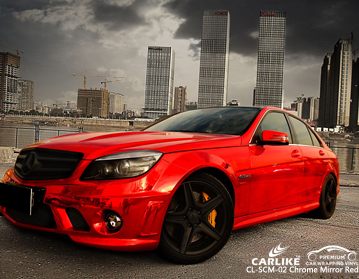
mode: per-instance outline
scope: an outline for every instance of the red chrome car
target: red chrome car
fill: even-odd
[[[18,157],[14,168],[6,173],[0,186],[0,213],[16,225],[27,228],[66,234],[75,242],[90,246],[123,251],[156,250],[168,260],[179,263],[196,263],[207,259],[219,251],[226,243],[232,230],[311,211],[321,218],[330,218],[334,212],[339,188],[339,168],[336,156],[310,127],[293,115],[277,108],[233,107],[224,107],[190,111],[172,116],[151,126],[143,131],[120,133],[85,133],[58,137],[31,145],[23,149]]]

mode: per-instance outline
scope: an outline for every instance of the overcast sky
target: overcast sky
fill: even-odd
[[[22,49],[20,72],[21,79],[33,80],[35,84],[35,100],[42,100],[51,105],[57,101],[61,103],[77,100],[77,89],[83,86],[83,78],[72,73],[82,74],[86,70],[89,75],[116,76],[124,77],[124,82],[107,83],[107,90],[123,94],[130,109],[141,109],[144,105],[145,79],[147,51],[147,46],[171,46],[176,53],[174,86],[188,86],[188,101],[197,101],[198,91],[199,60],[202,14],[203,10],[224,9],[229,10],[231,19],[229,78],[228,100],[237,99],[243,105],[251,105],[256,76],[259,16],[260,10],[286,11],[287,15],[284,75],[285,105],[289,104],[302,94],[315,97],[319,97],[320,70],[325,54],[333,51],[334,44],[341,38],[350,38],[353,31],[355,40],[355,49],[359,47],[359,0],[274,0],[215,0],[37,0],[0,0],[0,44]],[[100,88],[104,78],[88,77],[87,87]],[[10,49],[0,46],[0,51],[16,52]]]

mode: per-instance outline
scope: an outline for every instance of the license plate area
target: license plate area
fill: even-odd
[[[34,188],[26,186],[20,185],[8,184],[0,183],[0,206],[7,208],[11,208],[11,209],[31,215],[32,213],[32,209],[36,201],[38,202],[40,194],[40,192],[44,192],[44,189]]]

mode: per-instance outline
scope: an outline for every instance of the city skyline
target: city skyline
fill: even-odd
[[[359,8],[359,1],[325,1],[285,3],[281,1],[263,1],[234,3],[230,1],[223,1],[219,4],[211,1],[156,1],[149,3],[145,1],[92,1],[73,2],[69,1],[52,1],[48,3],[41,1],[9,1],[5,0],[1,2],[0,21],[3,26],[10,26],[0,30],[1,44],[22,50],[20,73],[22,79],[33,80],[35,85],[35,100],[41,100],[51,105],[57,100],[62,103],[76,100],[78,88],[82,87],[82,78],[74,77],[70,73],[83,73],[86,69],[89,74],[123,76],[124,82],[109,85],[108,91],[122,93],[130,108],[142,108],[144,101],[147,45],[160,45],[171,46],[176,52],[176,65],[174,86],[186,85],[188,89],[188,101],[197,101],[199,65],[199,58],[202,12],[206,10],[228,10],[231,14],[231,37],[229,71],[228,100],[237,99],[243,105],[251,105],[256,75],[258,35],[258,11],[263,10],[282,10],[287,12],[287,30],[284,78],[285,97],[284,105],[288,106],[296,97],[304,93],[308,96],[319,97],[320,72],[323,56],[339,38],[349,38],[352,31],[355,37],[359,36],[359,27],[356,21],[356,15]],[[102,80],[98,78],[88,78],[88,88],[100,88]],[[0,51],[16,52],[4,47],[0,47]]]

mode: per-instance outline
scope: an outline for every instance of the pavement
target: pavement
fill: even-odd
[[[67,236],[16,227],[3,217],[0,217],[0,279],[29,278],[49,278],[53,279],[76,278],[147,278],[151,279],[174,278],[186,279],[195,278],[203,278],[250,279],[257,278],[280,279],[359,278],[358,255],[354,261],[336,259],[340,252],[323,252],[326,258],[312,262],[308,261],[308,252],[322,250],[326,247],[335,245],[359,254],[359,243],[358,239],[359,223],[359,187],[342,187],[338,199],[334,216],[325,220],[315,218],[307,214],[303,214],[234,231],[225,247],[216,255],[210,259],[202,263],[194,265],[178,265],[172,264],[158,257],[154,251],[140,252],[124,252],[108,251],[79,245],[71,241]],[[268,256],[277,247],[282,247],[282,254],[275,258],[277,262],[270,266]],[[349,175],[343,175],[341,180],[358,182],[357,176]],[[334,256],[336,260],[324,260]],[[0,166],[2,171],[9,166]],[[293,262],[298,260],[298,265]],[[262,264],[258,264],[259,259]]]
[[[340,184],[340,186],[359,187],[359,174],[340,174],[340,180],[339,178]]]
[[[359,187],[359,174],[340,174],[340,186],[351,187]],[[0,179],[2,178],[4,173],[14,165],[14,163],[4,163],[0,162]]]

